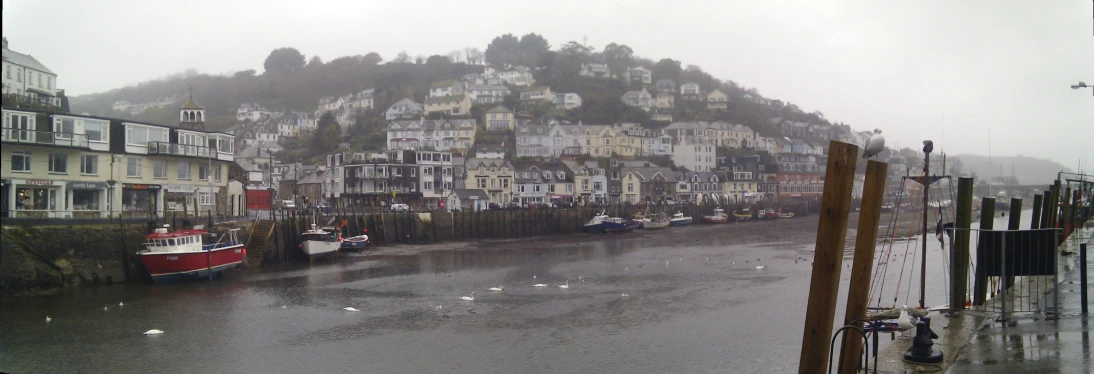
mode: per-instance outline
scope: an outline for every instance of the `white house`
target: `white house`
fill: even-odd
[[[454,79],[447,80],[436,82],[430,87],[429,97],[443,97],[463,94],[466,83],[458,81]]]
[[[652,74],[651,70],[641,67],[637,67],[629,69],[625,72],[628,83],[638,83],[648,85],[652,83]]]
[[[554,104],[556,109],[564,109],[568,110],[578,108],[582,106],[582,100],[580,96],[575,93],[555,93]]]
[[[606,64],[589,63],[591,64],[582,64],[580,74],[582,76],[594,77],[599,78],[607,78],[611,76],[610,71]]]
[[[534,84],[534,78],[531,70],[523,66],[516,66],[510,69],[496,73],[496,77],[506,84],[517,86],[530,86]]]
[[[548,147],[550,136],[548,125],[534,124],[521,124],[516,126],[515,134],[516,142],[516,152],[518,157],[544,157],[550,155],[550,150]]]
[[[704,138],[688,136],[674,139],[672,154],[672,159],[676,166],[686,168],[690,171],[712,171],[715,167],[715,145]]]
[[[243,103],[237,110],[236,117],[238,121],[257,121],[263,117],[271,114],[272,113],[256,103]]]
[[[372,109],[374,104],[374,89],[369,89],[347,96],[344,100],[346,108],[357,109]]]
[[[471,84],[464,90],[465,94],[469,96],[474,104],[484,104],[503,103],[506,96],[511,93],[508,87],[501,85]]]
[[[29,54],[24,54],[9,50],[8,38],[4,37],[2,47],[3,63],[3,94],[19,95],[29,100],[55,106],[62,105],[58,96],[57,75],[50,70]]]
[[[691,82],[687,82],[680,85],[680,95],[700,95],[701,91],[700,87],[697,83]]]
[[[430,120],[419,119],[415,120],[401,120],[393,121],[386,130],[387,140],[387,149],[392,150],[408,150],[441,151],[446,152],[455,149],[469,149],[473,146],[476,130],[476,121],[472,119],[462,119]]]
[[[644,89],[639,91],[628,91],[622,96],[622,100],[625,104],[643,109],[648,112],[652,109],[654,103],[649,92]]]
[[[319,102],[317,112],[331,111],[335,111],[344,108],[345,104],[345,99],[342,97],[325,97],[319,99]]]
[[[420,115],[425,111],[422,105],[407,98],[405,98],[397,102],[387,109],[385,118],[388,120],[394,120],[400,118],[412,118]]]

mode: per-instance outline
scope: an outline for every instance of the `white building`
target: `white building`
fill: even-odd
[[[516,66],[503,71],[497,72],[495,77],[506,84],[517,86],[529,86],[533,85],[535,81],[531,70],[523,66]],[[489,81],[489,78],[484,73],[484,77]]]
[[[464,91],[471,99],[474,104],[486,104],[503,103],[506,96],[510,94],[510,91],[507,86],[501,85],[470,84]]]
[[[401,118],[411,118],[416,117],[424,113],[424,109],[422,105],[407,98],[404,98],[394,104],[386,110],[385,116],[387,120],[393,120]]]
[[[651,96],[649,92],[644,89],[639,91],[628,91],[622,96],[622,100],[625,104],[643,109],[648,112],[653,108],[654,104]]]
[[[626,73],[626,78],[628,83],[637,83],[641,84],[648,85],[652,83],[652,74],[651,70],[641,67],[637,67],[635,68],[627,69]]]
[[[554,104],[556,109],[564,109],[568,110],[578,108],[582,106],[582,100],[580,96],[575,93],[555,93]]]
[[[443,97],[463,94],[466,83],[458,81],[454,79],[449,79],[433,83],[429,92],[429,97]]]
[[[606,64],[601,64],[591,63],[589,64],[582,64],[580,74],[582,76],[594,77],[599,78],[607,78],[611,76],[610,71]]]
[[[420,119],[416,120],[398,120],[391,123],[386,131],[387,135],[387,149],[395,150],[450,151],[454,149],[470,149],[474,144],[476,129],[476,121],[472,119],[453,119],[431,120]]]
[[[430,151],[415,151],[416,165],[419,169],[419,189],[422,193],[422,205],[430,209],[439,208],[442,200],[449,195],[454,188],[453,180],[454,174],[452,154],[448,152]]]
[[[549,129],[547,125],[535,124],[518,124],[515,131],[517,157],[544,157],[550,155],[550,150],[547,145],[550,143]]]
[[[714,144],[705,139],[698,137],[681,137],[674,140],[672,152],[672,157],[673,161],[677,167],[683,167],[690,171],[712,171],[715,167],[715,148]]]
[[[58,97],[57,75],[50,70],[29,54],[23,54],[10,50],[7,38],[4,36],[2,48],[3,62],[3,95],[17,95],[31,101],[53,106],[60,106],[61,102]]]
[[[239,121],[249,121],[253,122],[271,114],[271,112],[259,105],[254,103],[244,103],[237,109],[236,118]]]
[[[345,107],[351,109],[372,109],[374,106],[374,89],[367,89],[357,93],[349,95],[343,99]]]

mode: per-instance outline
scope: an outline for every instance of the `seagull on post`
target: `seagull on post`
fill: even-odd
[[[867,142],[864,148],[863,159],[878,155],[884,148],[885,141],[880,129],[875,129],[874,133],[871,137]]]

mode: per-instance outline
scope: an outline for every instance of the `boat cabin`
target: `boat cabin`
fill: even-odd
[[[146,242],[144,243],[148,251],[153,252],[172,252],[201,251],[203,246],[202,236],[207,232],[204,230],[182,230],[171,232],[166,227],[156,229],[153,233],[145,236]]]

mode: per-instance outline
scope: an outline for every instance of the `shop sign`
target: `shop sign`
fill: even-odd
[[[28,179],[22,184],[29,185],[46,186],[50,186],[54,185],[55,180],[41,179]]]
[[[174,193],[192,193],[197,191],[197,187],[190,185],[166,185],[166,191]]]
[[[67,182],[67,188],[72,189],[97,190],[106,188],[106,184],[97,182]]]
[[[124,183],[123,186],[124,189],[137,190],[159,190],[163,187],[161,185],[151,184],[138,184]]]

